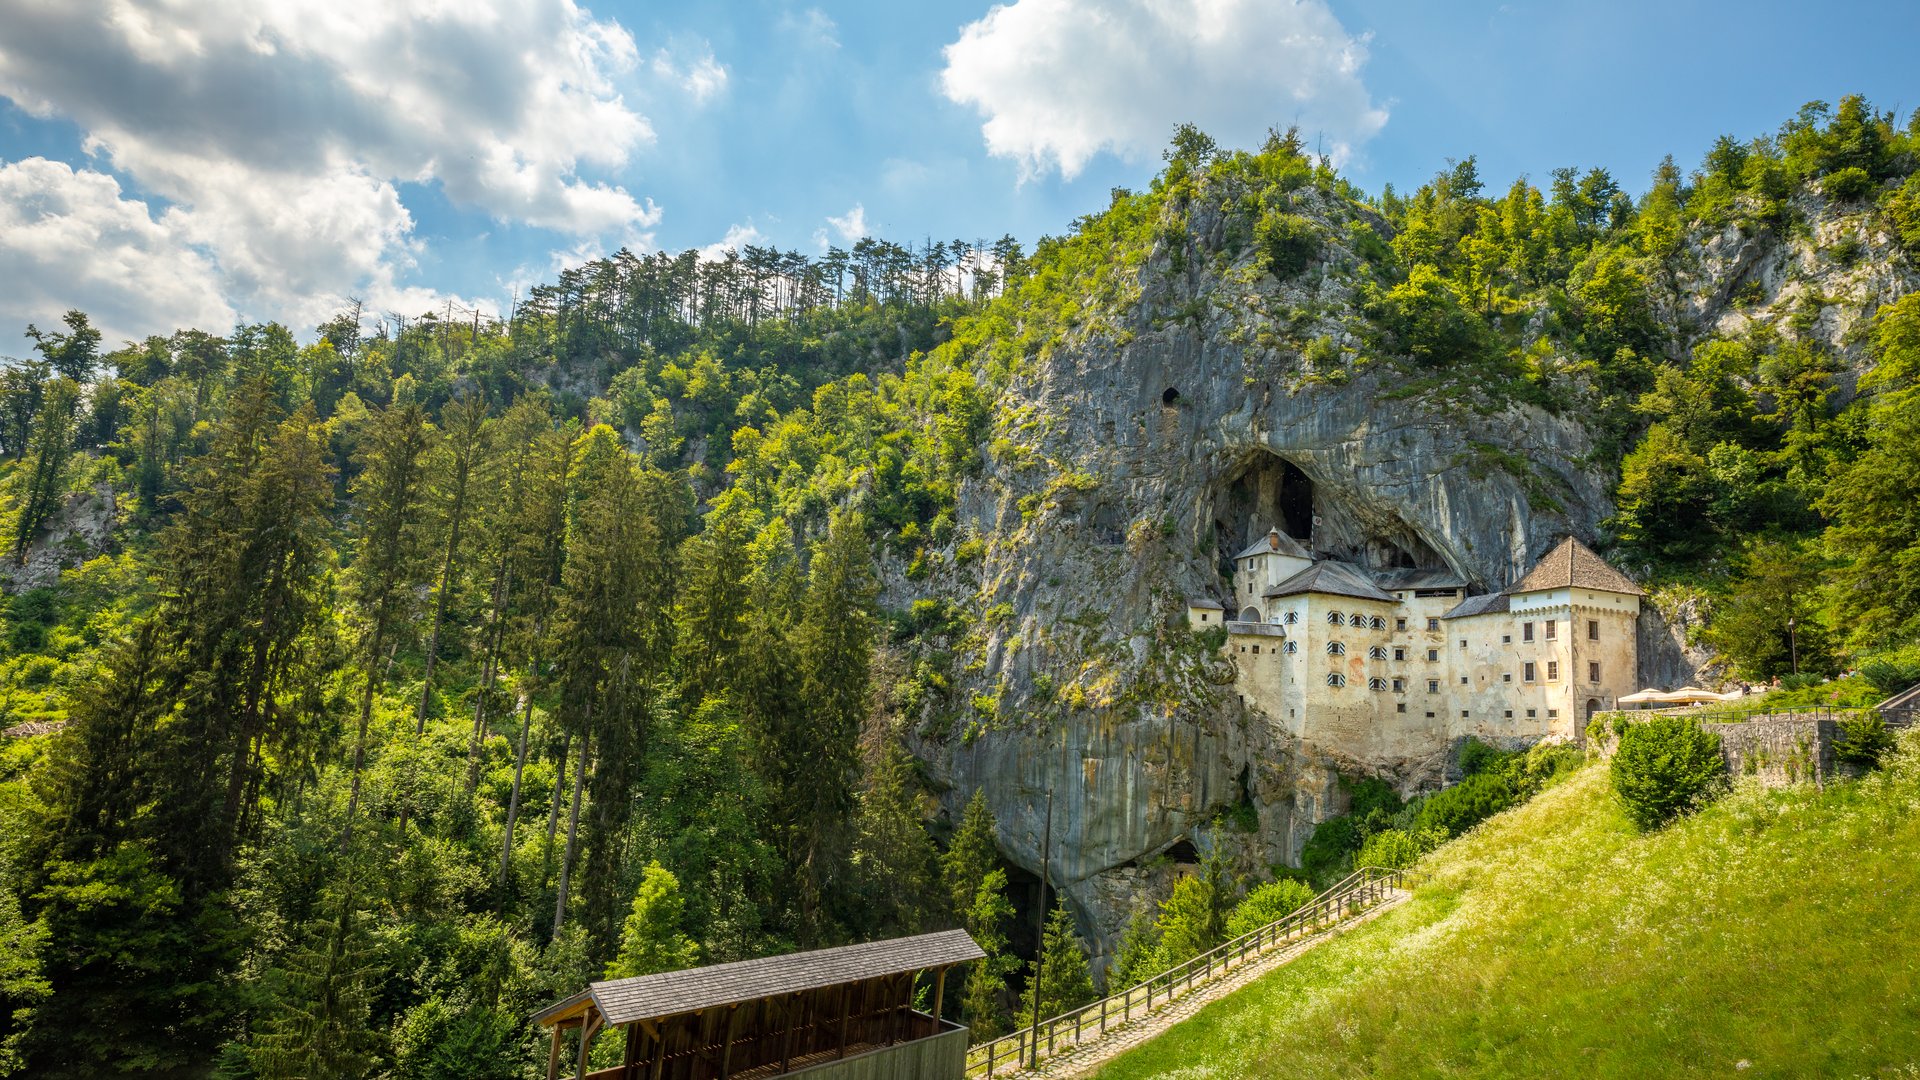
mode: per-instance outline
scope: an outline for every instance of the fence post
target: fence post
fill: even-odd
[[[1103,1037],[1107,1030],[1107,1013],[1109,998],[1102,998],[1100,1004],[1101,1011],[1100,1018],[1100,1031]]]

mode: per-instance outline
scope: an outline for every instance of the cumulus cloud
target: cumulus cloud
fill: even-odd
[[[109,343],[195,325],[220,331],[233,322],[234,313],[223,300],[216,268],[172,220],[154,220],[145,202],[123,197],[119,183],[110,176],[37,157],[0,165],[0,282],[0,324],[15,330],[24,323],[57,324],[61,313],[74,306],[87,310]],[[24,344],[0,339],[0,353],[24,353]]]
[[[749,245],[764,245],[768,238],[750,223],[731,225],[726,231],[722,239],[699,248],[699,257],[706,261],[718,261],[724,259],[728,251],[740,252]]]
[[[843,215],[826,218],[826,228],[817,230],[814,237],[818,246],[824,251],[832,237],[837,237],[840,243],[852,243],[871,235],[863,204],[857,203]]]
[[[1256,144],[1266,129],[1298,123],[1307,135],[1324,134],[1329,153],[1340,161],[1383,127],[1388,114],[1373,103],[1360,75],[1367,56],[1365,40],[1348,34],[1323,0],[1016,0],[969,24],[946,50],[941,89],[949,99],[979,111],[988,152],[1018,161],[1025,177],[1054,169],[1071,179],[1100,151],[1138,160],[1165,145],[1177,124],[1191,121],[1227,145]]]
[[[160,221],[170,233],[208,252],[240,313],[305,321],[354,289],[377,303],[433,303],[434,295],[394,284],[414,258],[413,220],[398,194],[401,183],[435,183],[451,201],[506,221],[582,236],[616,235],[626,242],[645,242],[660,209],[592,173],[618,169],[655,138],[650,122],[623,101],[618,81],[639,62],[635,42],[618,24],[596,20],[569,0],[395,0],[375,5],[339,5],[326,0],[203,0],[157,6],[122,0],[0,0],[0,94],[36,116],[69,118],[85,132],[87,150],[168,203]]]

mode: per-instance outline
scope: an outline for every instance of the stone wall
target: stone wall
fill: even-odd
[[[1702,730],[1719,736],[1728,773],[1732,778],[1752,777],[1765,787],[1781,787],[1801,782],[1823,783],[1837,774],[1836,749],[1840,737],[1838,722],[1830,716],[1798,713],[1757,716],[1745,722],[1703,722]],[[1619,741],[1610,730],[1595,748],[1603,758],[1610,758]]]

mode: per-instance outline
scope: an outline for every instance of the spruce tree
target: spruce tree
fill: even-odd
[[[855,824],[857,839],[854,855],[854,869],[866,911],[862,932],[875,936],[904,936],[926,931],[935,921],[943,896],[937,882],[936,855],[914,792],[908,755],[897,744],[888,743],[869,770],[866,786],[859,795]]]
[[[1005,895],[1007,879],[1005,870],[995,868],[984,877],[964,917],[964,927],[986,955],[972,964],[965,974],[966,984],[961,995],[962,1020],[971,1030],[972,1041],[978,1042],[993,1038],[1007,1031],[1003,1001],[1007,976],[1017,969],[1018,961],[1011,953],[1005,927],[1014,915],[1013,906]]]
[[[976,789],[967,804],[947,851],[942,857],[942,875],[954,916],[961,919],[969,908],[981,882],[1001,862],[997,846],[997,827],[983,789]]]
[[[683,932],[684,903],[678,879],[656,861],[646,866],[621,931],[617,955],[606,969],[605,978],[616,979],[676,970],[694,966],[698,961],[698,951],[694,941]]]
[[[416,732],[423,732],[432,703],[435,671],[441,647],[442,631],[455,587],[455,577],[465,552],[463,548],[470,509],[469,491],[488,480],[485,429],[487,410],[484,401],[476,395],[468,394],[454,400],[442,411],[442,438],[430,466],[427,490],[435,502],[441,536],[439,571],[435,591],[434,610],[424,657],[423,685],[416,713]]]
[[[376,966],[350,894],[339,899],[335,916],[308,929],[307,939],[280,967],[272,1006],[258,1026],[247,1055],[255,1075],[264,1080],[302,1080],[365,1075],[376,1062],[380,1039],[370,1024]]]
[[[1096,997],[1084,950],[1075,932],[1072,917],[1062,898],[1049,915],[1044,931],[1037,977],[1030,976],[1022,998],[1020,1017],[1025,1022],[1032,1022],[1033,1016],[1045,1020],[1092,1002]],[[1038,1013],[1034,1012],[1036,993],[1038,997]]]

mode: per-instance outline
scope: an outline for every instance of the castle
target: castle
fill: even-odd
[[[1317,558],[1277,528],[1235,557],[1233,611],[1210,599],[1189,600],[1189,623],[1197,631],[1224,624],[1240,698],[1303,739],[1364,761],[1428,757],[1467,735],[1505,744],[1579,739],[1589,716],[1637,688],[1637,622],[1643,590],[1577,540],[1566,537],[1515,583],[1496,594],[1468,595],[1468,582],[1448,569],[1369,570],[1340,560]]]

